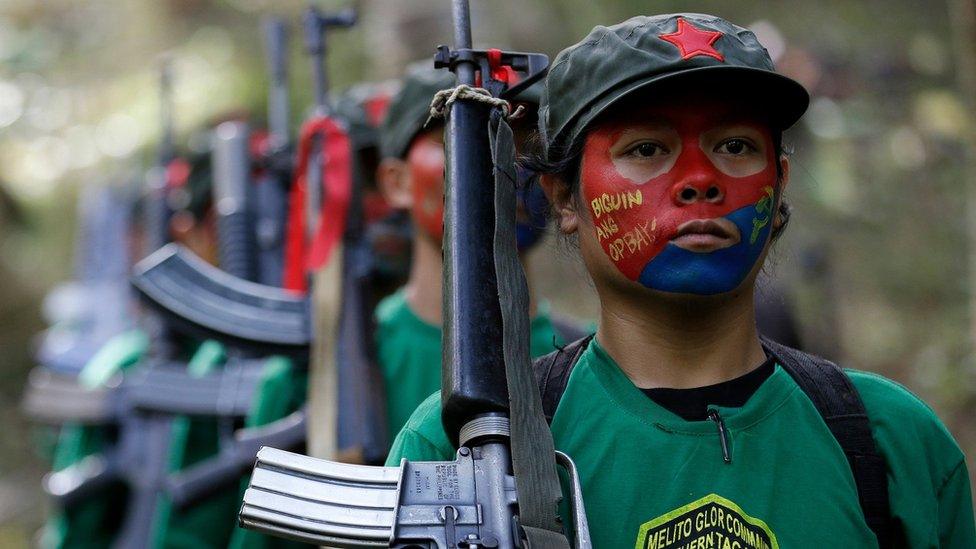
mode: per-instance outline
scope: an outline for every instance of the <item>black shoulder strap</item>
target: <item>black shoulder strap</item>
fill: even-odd
[[[533,368],[541,394],[544,413],[547,423],[551,424],[554,414],[567,385],[570,374],[573,368],[593,337],[593,335],[588,335],[533,361]]]
[[[814,404],[847,457],[855,481],[861,507],[868,525],[877,537],[880,549],[885,549],[893,546],[886,463],[878,451],[863,402],[849,378],[840,367],[828,360],[762,338],[762,345],[793,378]]]

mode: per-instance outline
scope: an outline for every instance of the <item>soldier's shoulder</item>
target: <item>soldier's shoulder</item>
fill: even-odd
[[[440,391],[431,395],[418,406],[396,438],[387,464],[395,465],[402,458],[415,461],[433,461],[450,459],[453,455],[455,450],[449,441],[441,423],[441,406]]]
[[[863,401],[877,442],[889,460],[903,459],[920,463],[927,461],[932,469],[937,470],[955,467],[963,458],[963,453],[948,429],[933,409],[918,396],[902,384],[876,373],[847,369],[847,373]]]

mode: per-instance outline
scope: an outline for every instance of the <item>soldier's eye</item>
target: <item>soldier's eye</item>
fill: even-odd
[[[643,158],[651,158],[668,152],[666,148],[657,143],[651,142],[642,142],[633,147],[628,151],[627,155]]]
[[[744,139],[736,138],[732,138],[724,141],[715,148],[715,152],[720,153],[734,155],[740,155],[755,151],[757,150],[756,147]]]

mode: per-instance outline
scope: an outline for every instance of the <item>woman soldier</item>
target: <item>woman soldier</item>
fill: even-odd
[[[873,374],[833,369],[839,378],[795,375],[798,352],[761,342],[756,330],[753,300],[755,280],[770,245],[789,220],[781,195],[789,179],[789,162],[782,150],[782,135],[805,111],[809,96],[800,84],[776,73],[767,52],[751,32],[709,15],[682,14],[633,18],[615,26],[595,28],[584,40],[560,53],[548,74],[538,123],[546,154],[537,163],[561,232],[578,235],[580,252],[601,301],[600,325],[594,340],[581,342],[551,422],[556,447],[573,457],[580,472],[587,515],[595,548],[790,547],[976,547],[968,474],[961,450],[931,410],[903,387]],[[389,461],[447,459],[454,453],[441,428],[438,397],[434,396],[419,408],[395,442]],[[823,402],[843,407],[861,401],[868,414],[827,418]],[[846,456],[852,439],[863,446]],[[872,479],[869,471],[879,463],[881,473]],[[809,368],[824,362],[807,356]]]

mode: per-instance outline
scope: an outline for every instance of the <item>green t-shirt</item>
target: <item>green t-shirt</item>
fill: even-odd
[[[441,381],[441,327],[424,322],[409,308],[404,291],[400,290],[381,301],[376,310],[377,327],[376,334],[377,356],[387,390],[387,414],[391,440],[400,430],[420,403],[431,394],[439,390]],[[546,303],[541,303],[537,309],[537,316],[531,321],[531,353],[534,358],[555,350],[555,345],[565,344],[554,329]]]
[[[779,365],[742,408],[716,408],[725,421],[733,461],[725,464],[716,424],[711,421],[686,421],[658,405],[638,390],[594,339],[574,369],[551,426],[556,447],[573,457],[579,470],[590,531],[595,548],[725,548],[876,547],[877,542],[863,518],[848,462],[811,401]],[[891,511],[909,547],[976,548],[970,485],[963,453],[937,417],[924,403],[900,385],[871,373],[848,371],[870,415],[873,434],[888,464]],[[450,460],[455,454],[440,424],[440,398],[435,394],[421,405],[396,440],[387,464],[396,465],[403,456],[411,460]]]

